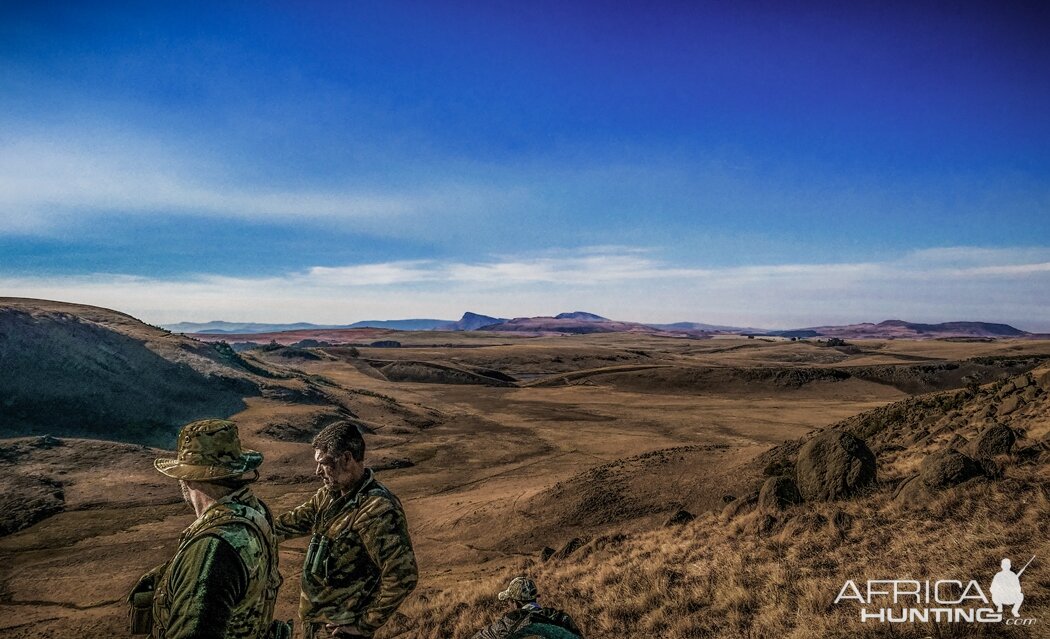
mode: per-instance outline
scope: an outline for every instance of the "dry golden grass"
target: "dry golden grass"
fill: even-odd
[[[625,637],[758,639],[860,637],[941,637],[1044,636],[1050,619],[1050,516],[1050,485],[1043,467],[1013,467],[1002,481],[969,484],[940,493],[922,507],[908,509],[889,500],[889,486],[852,501],[799,506],[780,514],[770,530],[758,532],[763,513],[750,513],[731,520],[711,513],[683,526],[660,529],[630,537],[608,536],[596,539],[563,561],[523,560],[517,568],[496,577],[464,584],[460,589],[417,593],[403,606],[396,620],[380,633],[379,638],[455,639],[469,637],[501,613],[494,595],[515,572],[526,572],[538,581],[544,602],[570,612],[590,639]],[[1011,628],[998,624],[861,624],[856,602],[832,603],[846,579],[942,579],[977,580],[985,591],[1003,556],[1022,562],[1033,554],[1039,557],[1022,579],[1026,597],[1021,616],[1038,618],[1035,628]]]
[[[813,344],[728,340],[680,340],[641,335],[602,335],[555,338],[462,334],[403,334],[404,349],[361,349],[357,357],[333,348],[320,360],[279,358],[266,351],[241,356],[253,366],[272,370],[264,396],[245,399],[246,409],[235,415],[245,445],[264,452],[267,464],[256,491],[278,512],[299,504],[316,489],[309,437],[324,421],[339,413],[369,425],[369,464],[408,458],[416,465],[380,474],[405,505],[422,574],[420,587],[381,638],[468,637],[503,611],[493,596],[515,572],[526,571],[539,578],[546,602],[569,610],[591,637],[840,637],[857,635],[856,610],[830,607],[844,578],[913,575],[990,579],[1001,556],[1046,555],[1046,526],[1034,514],[1048,509],[1033,468],[1009,467],[1007,480],[938,496],[921,511],[901,511],[889,501],[893,482],[912,474],[923,455],[950,444],[956,433],[970,438],[992,418],[1027,433],[1027,446],[1047,436],[1046,395],[1000,410],[1027,389],[1006,392],[1006,382],[981,390],[979,402],[894,404],[916,391],[856,376],[845,379],[814,367],[901,364],[901,378],[917,375],[914,351],[957,360],[975,355],[1043,357],[1050,354],[1050,341],[1005,341],[992,344],[862,343],[856,356]],[[160,452],[101,442],[96,453],[71,440],[54,449],[34,448],[4,469],[62,480],[67,510],[0,541],[0,634],[11,639],[126,636],[123,596],[141,572],[170,557],[192,513],[178,498],[178,486],[155,473],[151,462]],[[745,495],[767,464],[768,448],[883,406],[869,438],[879,454],[881,491],[854,502],[795,509],[764,534],[755,530],[762,519],[749,513],[729,522],[713,514],[674,529],[654,528],[678,507],[697,513],[721,507],[724,494]],[[567,385],[509,388],[392,381],[371,371],[370,358],[435,361],[466,370],[497,369],[524,381],[600,368]],[[280,566],[286,579],[276,610],[282,619],[295,616],[305,540],[283,546]],[[1046,621],[1047,573],[1038,560],[1022,580],[1028,597],[1023,611]],[[565,560],[541,564],[531,559],[543,545],[560,546],[571,537],[598,537]],[[895,636],[953,636],[947,628],[908,628]],[[981,379],[1016,376],[1006,364]],[[859,636],[888,634],[890,629],[868,625]],[[1020,629],[1019,637],[1039,637],[1038,629]],[[655,365],[673,368],[617,369]]]

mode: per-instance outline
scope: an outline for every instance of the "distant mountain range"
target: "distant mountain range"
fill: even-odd
[[[306,330],[320,330],[366,328],[380,328],[392,330],[415,331],[437,330],[456,331],[469,331],[504,323],[511,320],[466,311],[459,321],[435,319],[369,320],[340,325],[304,323],[275,324],[263,323],[214,321],[201,323],[183,322],[162,326],[172,332],[190,334],[254,334]],[[572,319],[584,321],[608,321],[607,319],[591,313],[578,311],[570,313],[561,313],[554,319]]]
[[[183,322],[162,326],[168,330],[178,333],[191,334],[252,334],[282,332],[298,330],[319,330],[365,328],[380,328],[409,331],[420,330],[434,330],[438,329],[451,330],[444,327],[455,323],[449,320],[429,319],[407,319],[403,320],[368,320],[342,325],[304,323],[276,324],[241,322],[212,321],[203,323]]]
[[[612,320],[593,313],[574,311],[551,316],[531,317],[508,319],[467,312],[457,321],[433,319],[371,320],[342,325],[241,323],[220,321],[202,323],[184,322],[164,326],[169,330],[179,333],[207,335],[242,335],[267,334],[292,331],[328,330],[371,328],[406,331],[495,331],[575,334],[633,332],[689,335],[738,334],[802,338],[881,339],[980,338],[1026,337],[1032,334],[1005,324],[960,321],[931,324],[915,323],[897,320],[836,326],[823,326],[784,330],[768,330],[751,327],[738,327],[691,322],[648,324]]]
[[[640,323],[614,321],[588,314],[573,313],[552,317],[517,318],[484,328],[490,331],[519,332],[584,334],[597,333],[632,332],[654,333],[662,331]]]
[[[935,324],[914,323],[901,320],[887,320],[876,324],[866,323],[838,326],[824,326],[784,331],[773,331],[768,334],[790,337],[832,337],[858,339],[867,338],[890,339],[913,339],[954,337],[963,338],[987,338],[1024,337],[1032,334],[1006,324],[958,321]]]
[[[393,330],[413,331],[422,330],[436,330],[446,326],[450,323],[448,320],[432,319],[405,319],[401,320],[370,320],[355,322],[345,328],[381,328]]]
[[[662,330],[673,331],[697,331],[715,333],[744,333],[749,334],[770,333],[770,330],[751,327],[736,327],[724,325],[715,325],[693,322],[677,322],[668,324],[647,324],[648,326]]]

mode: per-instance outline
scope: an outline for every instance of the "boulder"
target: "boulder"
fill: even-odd
[[[752,509],[758,501],[759,491],[754,491],[736,499],[724,507],[722,511],[722,515],[728,518],[732,518],[744,513]]]
[[[803,501],[825,501],[848,497],[874,482],[876,477],[876,457],[862,440],[846,432],[831,430],[822,433],[811,439],[800,449],[796,465],[796,483]]]
[[[976,460],[984,476],[990,479],[1002,479],[1005,475],[1005,467],[992,458],[985,458],[983,459]]]
[[[948,447],[951,448],[962,451],[967,449],[970,445],[970,441],[965,437],[957,433],[956,433],[948,443]]]
[[[540,560],[544,562],[551,558],[555,553],[555,549],[548,546],[543,547],[539,553],[540,557]]]
[[[695,519],[695,515],[685,510],[678,510],[668,518],[664,525],[667,527],[684,524],[692,521]]]
[[[998,407],[998,415],[1008,415],[1016,411],[1020,407],[1024,405],[1024,400],[1018,395],[1012,395],[1005,398]]]
[[[973,456],[978,459],[992,457],[997,455],[1010,453],[1017,438],[1015,432],[1006,425],[994,425],[981,432],[971,444],[970,451]]]
[[[1044,440],[1035,443],[1026,447],[1021,448],[1016,451],[1016,456],[1020,463],[1025,464],[1045,464],[1050,463],[1050,441]]]
[[[964,454],[952,449],[945,449],[926,457],[920,465],[920,478],[927,487],[934,488],[945,488],[957,485],[982,474],[982,468],[976,461]]]
[[[789,477],[783,476],[768,478],[761,488],[758,499],[758,509],[764,512],[770,512],[782,510],[790,506],[801,503],[802,499],[795,481]]]
[[[1034,382],[1045,390],[1050,391],[1050,368],[1044,368],[1037,371],[1033,372]]]

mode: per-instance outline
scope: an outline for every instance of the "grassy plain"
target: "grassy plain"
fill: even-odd
[[[764,530],[757,512],[730,519],[719,513],[728,501],[754,490],[764,479],[761,454],[833,423],[920,394],[995,383],[1035,368],[1050,357],[1050,341],[859,341],[844,349],[814,343],[736,339],[703,340],[632,334],[540,337],[478,333],[398,333],[402,348],[311,348],[309,358],[293,351],[250,351],[243,356],[271,370],[298,375],[326,389],[328,401],[291,403],[278,396],[251,397],[235,416],[246,444],[266,457],[257,491],[277,512],[294,507],[316,490],[309,438],[331,420],[350,417],[370,429],[368,459],[406,507],[421,572],[420,586],[381,637],[467,637],[494,618],[496,586],[521,570],[536,575],[547,602],[572,612],[590,637],[699,637],[954,636],[954,629],[905,631],[865,626],[830,605],[842,581],[875,566],[920,575],[957,568],[990,580],[984,557],[1024,546],[1048,556],[1046,466],[1008,470],[1005,480],[940,495],[921,511],[904,509],[883,490],[864,499],[805,507]],[[51,477],[64,486],[65,510],[0,541],[0,634],[6,637],[109,637],[127,634],[123,596],[139,574],[171,556],[179,533],[193,518],[174,484],[152,470],[151,459],[168,453],[138,445],[68,439],[51,448],[26,438],[3,440],[9,471]],[[285,580],[277,616],[293,618],[305,539],[285,545],[280,559]],[[1032,607],[1046,611],[1047,571],[1030,581]],[[575,538],[583,548],[561,559],[539,560],[543,547],[559,550]],[[668,528],[663,521],[680,509],[699,515],[692,523]],[[1044,441],[1046,417],[1033,411],[1024,424]],[[498,375],[515,379],[507,385],[471,383]]]

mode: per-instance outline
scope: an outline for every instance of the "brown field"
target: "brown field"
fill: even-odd
[[[1045,454],[1034,463],[1006,463],[1003,478],[937,493],[921,504],[901,505],[891,494],[924,455],[957,434],[969,437],[990,421],[1010,422],[1026,445],[1045,445],[1050,427],[1046,410],[1050,342],[1027,340],[983,342],[913,341],[853,341],[847,349],[806,342],[733,339],[700,340],[641,334],[531,337],[490,333],[379,333],[371,339],[398,339],[402,348],[324,348],[305,351],[257,350],[241,353],[248,363],[282,375],[275,384],[301,393],[266,392],[245,398],[246,408],[234,416],[248,445],[266,454],[258,492],[277,512],[299,504],[316,489],[309,440],[323,426],[338,418],[356,419],[368,430],[369,460],[405,504],[420,566],[421,585],[379,637],[465,638],[494,618],[497,585],[522,570],[537,576],[545,601],[572,613],[589,637],[853,637],[1045,636],[1050,620],[1050,487]],[[171,556],[179,532],[193,519],[175,484],[152,470],[151,460],[164,452],[145,446],[69,438],[50,448],[31,438],[1,440],[0,469],[10,477],[46,478],[63,487],[64,510],[0,540],[0,635],[8,638],[126,636],[124,595],[140,573]],[[757,512],[721,515],[725,503],[758,487],[768,462],[795,449],[774,447],[869,411],[916,397],[955,397],[954,403],[903,403],[886,425],[845,421],[844,428],[867,428],[880,461],[878,490],[848,501],[797,506],[770,524]],[[1001,556],[1039,556],[1025,577],[1025,615],[1040,618],[1035,628],[923,624],[894,627],[857,623],[855,609],[831,603],[846,578],[933,577],[990,580]],[[281,556],[285,584],[277,613],[294,618],[303,542],[286,545]],[[1004,382],[1030,373],[1037,393],[1008,413],[986,408],[1004,400]],[[540,561],[542,548],[560,549],[575,538],[583,547],[562,558]],[[679,509],[699,515],[692,523],[666,528],[666,518]],[[393,460],[410,460],[411,467],[391,468]]]

